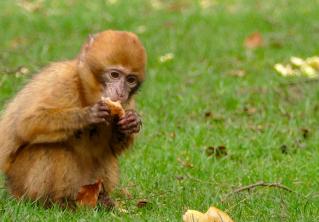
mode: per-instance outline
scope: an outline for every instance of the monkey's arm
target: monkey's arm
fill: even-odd
[[[112,138],[111,141],[111,147],[114,154],[118,155],[122,153],[123,151],[131,146],[134,140],[134,135],[139,132],[142,124],[141,120],[138,114],[133,110],[128,110],[123,118],[122,118],[117,122],[113,128]]]
[[[134,140],[134,135],[126,135],[116,130],[115,131],[112,135],[111,144],[110,144],[113,154],[116,156],[120,155],[121,153],[127,149],[133,144]]]
[[[31,143],[52,142],[61,141],[67,138],[72,135],[74,131],[83,127],[88,124],[89,108],[81,108],[55,109],[43,108],[29,114],[22,115],[17,125],[17,133],[20,138],[24,141]]]
[[[106,119],[110,113],[101,101],[91,107],[79,108],[81,107],[69,108],[37,108],[35,111],[27,113],[21,116],[19,121],[17,123],[17,133],[20,138],[24,141],[30,143],[53,142],[62,141],[69,137],[73,135],[74,131],[85,127],[91,124],[102,122],[105,122],[105,117]]]

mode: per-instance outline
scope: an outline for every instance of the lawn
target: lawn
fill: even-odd
[[[188,209],[206,211],[212,204],[228,213],[237,222],[289,221],[308,222],[319,221],[319,81],[306,79],[302,77],[285,78],[277,74],[273,67],[275,63],[288,63],[291,56],[306,57],[319,55],[319,0],[269,0],[161,1],[157,0],[147,1],[102,0],[90,1],[61,0],[47,1],[20,1],[0,0],[0,100],[1,107],[15,94],[32,75],[50,62],[74,58],[88,35],[106,29],[118,29],[136,32],[145,44],[149,56],[147,79],[137,98],[138,109],[143,118],[144,126],[133,148],[121,157],[121,183],[112,196],[117,200],[119,207],[113,211],[81,209],[74,212],[57,208],[45,209],[35,203],[13,200],[3,188],[0,192],[0,221],[181,221],[182,214]],[[247,192],[231,193],[234,189],[259,182],[282,183],[294,192],[274,187],[257,187]],[[245,37],[257,31],[264,38],[261,47],[250,49],[244,46]],[[147,202],[143,208],[136,205],[141,199]],[[207,150],[217,150],[222,146],[222,152],[207,153]]]

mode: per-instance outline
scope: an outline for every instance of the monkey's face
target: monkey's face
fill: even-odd
[[[121,66],[113,66],[115,67],[110,67],[101,75],[100,76],[99,82],[103,85],[103,91],[102,93],[104,97],[109,97],[111,100],[116,101],[120,101],[121,103],[125,103],[130,97],[138,88],[140,85],[139,79],[138,78],[138,74],[134,73],[132,73],[127,69]]]
[[[135,34],[129,32],[115,31],[109,30],[90,37],[88,42],[84,45],[80,57],[80,63],[85,64],[96,81],[93,82],[100,84],[99,86],[94,88],[100,88],[102,96],[111,98],[114,101],[120,100],[122,104],[128,102],[128,101],[144,80],[146,59],[146,53],[144,47]]]

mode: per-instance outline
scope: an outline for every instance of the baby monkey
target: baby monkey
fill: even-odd
[[[145,49],[136,35],[129,32],[109,30],[90,36],[82,48],[80,54],[73,60],[53,63],[32,78],[30,82],[25,86],[7,106],[0,122],[0,167],[6,177],[6,184],[11,194],[17,198],[24,198],[42,201],[46,203],[72,203],[75,199],[80,187],[101,180],[104,187],[103,195],[105,200],[115,187],[119,179],[118,155],[131,146],[135,134],[139,132],[141,127],[141,121],[134,107],[134,95],[141,85],[145,77],[146,55]],[[119,101],[125,110],[125,114],[120,117],[112,116],[103,98],[109,98],[113,101]]]

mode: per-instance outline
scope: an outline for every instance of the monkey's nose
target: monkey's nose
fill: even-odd
[[[124,96],[124,94],[121,90],[117,89],[116,88],[116,93],[118,97],[122,99]]]

